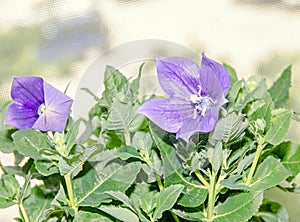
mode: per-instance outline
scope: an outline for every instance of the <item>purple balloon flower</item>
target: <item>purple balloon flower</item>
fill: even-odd
[[[153,122],[161,128],[172,133],[176,133],[176,137],[188,141],[192,134],[196,132],[209,132],[213,130],[218,120],[220,108],[228,101],[225,98],[230,88],[230,77],[224,66],[208,58],[202,52],[202,62],[201,69],[197,64],[190,60],[179,57],[157,57],[156,63],[158,76],[161,87],[169,96],[167,99],[152,99],[144,103],[138,112],[145,115]]]
[[[9,106],[6,117],[6,123],[19,129],[34,129],[42,131],[49,131],[60,132],[64,131],[72,103],[72,99],[44,81],[42,78],[36,77],[14,77],[12,85],[11,94],[14,103]]]

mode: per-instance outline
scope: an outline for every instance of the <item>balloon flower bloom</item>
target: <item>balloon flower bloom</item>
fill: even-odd
[[[220,108],[228,101],[225,98],[230,88],[230,77],[224,66],[208,58],[202,52],[202,62],[200,67],[194,62],[188,59],[179,57],[157,57],[156,61],[157,73],[161,87],[168,96],[166,99],[152,99],[144,103],[138,112],[145,115],[153,122],[161,128],[168,132],[175,133],[177,138],[181,138],[186,141],[196,132],[209,132],[214,129],[218,120]]]
[[[19,129],[34,129],[46,132],[47,131],[62,132],[65,128],[73,101],[72,99],[49,84],[39,77],[14,77],[12,85],[11,94],[13,101],[13,103],[9,106],[6,117],[6,124],[7,124]]]

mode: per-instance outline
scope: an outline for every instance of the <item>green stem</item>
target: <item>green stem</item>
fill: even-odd
[[[71,206],[74,210],[75,216],[77,215],[78,211],[78,207],[75,202],[74,198],[72,185],[71,181],[71,177],[70,173],[66,173],[68,174],[64,175],[65,180],[66,184],[67,190],[68,195]]]
[[[258,143],[258,147],[257,148],[255,157],[250,169],[247,179],[245,184],[248,186],[250,185],[251,181],[252,178],[256,169],[258,162],[260,156],[263,149],[263,147],[261,143]]]
[[[208,205],[208,211],[207,218],[209,222],[213,222],[213,218],[215,199],[216,194],[215,193],[215,182],[216,178],[215,178],[216,176],[214,171],[212,171],[210,181],[209,193],[208,196],[209,194]]]
[[[131,146],[131,137],[129,132],[124,132],[124,134],[125,144],[129,146],[130,144]]]
[[[210,185],[205,179],[199,170],[196,170],[195,173],[197,177],[203,184],[208,190],[210,186]]]
[[[0,163],[0,169],[3,173],[5,176],[7,173],[7,172],[4,168],[1,162]]]
[[[176,214],[172,212],[171,213],[175,221],[176,222],[180,222],[180,221]]]
[[[30,222],[30,221],[27,214],[22,202],[21,201],[18,205],[18,206],[20,210],[22,215],[25,222]]]
[[[157,181],[160,191],[164,189],[164,187],[160,177],[157,173],[155,173],[155,177]]]

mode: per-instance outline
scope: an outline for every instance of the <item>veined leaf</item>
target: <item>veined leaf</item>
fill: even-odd
[[[75,218],[74,218],[73,222],[113,222],[112,220],[105,216],[100,214],[100,213],[89,212],[85,211],[79,211]]]
[[[128,81],[126,77],[120,72],[116,69],[111,66],[106,66],[106,69],[104,75],[104,81],[105,91],[103,92],[103,96],[108,103],[109,104],[111,104],[114,98],[116,97],[117,93],[121,91],[123,87],[127,85],[128,83]]]
[[[151,132],[155,142],[160,151],[163,163],[164,181],[164,186],[166,187],[177,184],[181,184],[185,186],[185,189],[181,192],[183,193],[182,200],[180,199],[178,203],[185,207],[195,207],[199,206],[204,202],[206,198],[208,193],[206,188],[202,185],[196,182],[187,181],[182,174],[182,166],[177,158],[175,149],[163,141],[158,135],[165,135],[157,133],[153,131],[161,130],[152,124],[150,126]],[[197,196],[194,194],[197,193]]]
[[[28,129],[26,130],[22,130],[15,132],[12,136],[12,137],[14,141],[15,147],[18,152],[27,157],[30,157],[34,159],[43,159],[40,153],[41,150],[52,150],[50,141],[46,135],[38,131]]]
[[[250,187],[252,191],[261,190],[265,190],[269,188],[273,187],[277,185],[289,176],[292,174],[276,159],[272,156],[269,156],[259,165],[251,181]]]
[[[109,199],[109,196],[104,193],[110,191],[116,191],[125,192],[135,180],[141,166],[140,163],[134,162],[126,164],[125,162],[119,161],[113,161],[116,157],[114,156],[115,150],[108,150],[100,153],[92,158],[91,158],[90,162],[85,165],[89,169],[84,169],[84,174],[77,177],[72,181],[77,202],[79,206],[96,206],[100,205],[102,201]]]
[[[241,221],[246,221],[252,217],[258,210],[263,198],[263,192],[258,191],[260,192],[241,193],[231,197],[227,198],[225,202],[221,204],[220,204],[215,208],[215,212],[216,216],[214,218],[214,222],[222,222]]]
[[[104,121],[103,126],[102,124],[103,129],[108,130],[116,130],[124,132],[124,131],[128,132],[132,131],[137,128],[136,127],[136,122],[134,125],[133,123],[136,118],[141,115],[137,115],[136,112],[138,108],[138,105],[133,105],[129,102],[126,104],[122,103],[117,99],[115,99],[112,104],[111,107],[109,115],[107,121]],[[142,118],[140,124],[142,124],[143,119]]]
[[[281,143],[285,138],[288,132],[292,117],[293,112],[289,110],[281,110],[283,111],[273,117],[272,118],[270,127],[266,134],[265,139],[265,141],[273,145],[277,145]]]
[[[282,160],[282,164],[293,173],[294,177],[295,176],[300,172],[300,145],[296,144],[288,143],[290,144],[287,144],[288,151],[285,154]]]
[[[44,196],[40,188],[39,187],[36,187],[32,188],[30,196],[26,199],[25,200],[23,204],[27,214],[29,220],[33,222],[40,222],[43,215],[43,212],[49,207],[52,200],[52,198]]]
[[[177,185],[172,185],[163,190],[159,193],[156,196],[156,207],[153,214],[153,219],[156,221],[162,217],[162,213],[167,210],[171,209],[176,202],[179,196],[184,188],[184,186],[180,184],[175,184]]]
[[[190,212],[183,211],[181,210],[173,209],[172,212],[176,214],[178,216],[186,220],[191,221],[199,221],[205,218],[206,217],[202,214],[204,213],[198,212],[200,211]]]
[[[110,215],[123,222],[139,222],[139,219],[136,214],[135,214],[131,211],[129,209],[120,207],[112,206],[101,206],[99,209],[104,212]]]
[[[77,136],[78,136],[79,128],[79,126],[81,122],[80,118],[79,120],[78,120],[72,124],[66,135],[65,144],[66,142],[66,153],[68,156],[73,146],[75,145]]]
[[[16,132],[16,129],[7,129],[9,130],[2,129],[4,130],[0,130],[0,151],[6,153],[12,153],[14,150],[14,145],[13,141],[11,137],[14,132]]]
[[[275,108],[280,108],[284,106],[287,102],[289,95],[289,89],[291,85],[291,66],[290,66],[286,68],[281,75],[272,86],[269,90],[269,92],[271,96],[274,103]]]
[[[230,65],[223,63],[223,65],[229,74],[230,78],[230,86],[232,87],[234,84],[235,83],[239,80],[238,79],[236,72],[233,67],[230,66]]]

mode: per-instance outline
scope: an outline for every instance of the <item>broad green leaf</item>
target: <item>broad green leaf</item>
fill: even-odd
[[[116,151],[112,150],[102,152],[90,159],[90,161],[85,165],[84,174],[80,174],[72,180],[75,195],[79,206],[96,206],[100,205],[102,201],[106,200],[110,197],[104,193],[110,191],[116,191],[125,192],[135,180],[138,173],[139,173],[141,165],[137,162],[127,163],[120,161],[111,161],[117,158],[113,155]]]
[[[164,180],[164,186],[167,187],[171,185],[177,184],[181,184],[185,186],[185,189],[182,191],[183,195],[182,197],[183,201],[179,201],[180,204],[185,207],[195,207],[199,206],[204,202],[206,198],[208,193],[206,188],[202,185],[196,182],[188,180],[184,177],[182,173],[183,169],[181,164],[177,158],[175,148],[169,145],[162,140],[158,135],[164,135],[160,133],[158,128],[151,124],[150,127],[152,135],[157,146],[159,148],[162,159],[163,164]],[[197,198],[193,195],[196,193],[198,194]],[[193,200],[195,201],[184,201],[189,199]]]
[[[156,207],[153,214],[153,219],[156,221],[162,217],[162,213],[167,210],[171,209],[176,202],[179,196],[184,188],[184,186],[179,184],[175,184],[177,185],[172,185],[163,190],[159,193],[156,196],[156,204],[155,202]]]
[[[100,214],[100,213],[89,212],[85,211],[79,211],[75,218],[74,218],[73,222],[112,222],[114,221],[105,216]]]
[[[136,212],[136,208],[135,207],[129,198],[129,197],[124,194],[124,193],[112,191],[109,191],[104,193],[112,197],[117,200],[121,201],[124,205],[133,211]]]
[[[223,159],[222,146],[222,142],[218,142],[214,147],[215,148],[208,148],[207,151],[207,157],[212,166],[213,171],[216,173],[218,172],[222,164]]]
[[[201,212],[197,211],[193,212],[190,212],[174,209],[173,208],[172,212],[175,213],[175,214],[183,219],[190,221],[199,221],[205,218],[204,214]]]
[[[273,145],[277,145],[281,143],[285,138],[288,132],[292,117],[293,112],[289,110],[283,110],[280,113],[272,117],[270,127],[266,134],[265,139],[265,141]]]
[[[280,108],[284,106],[287,103],[289,95],[289,89],[291,85],[291,66],[290,66],[286,68],[281,75],[272,86],[269,90],[269,92],[271,96],[274,103],[274,107],[276,108]]]
[[[137,112],[138,106],[136,105],[132,105],[130,102],[126,104],[122,103],[117,99],[115,99],[112,104],[110,110],[111,110],[108,117],[107,121],[104,121],[102,127],[106,130],[117,130],[123,132],[130,132],[137,128],[136,124],[137,123],[133,121],[137,118],[136,110]]]
[[[288,149],[284,156],[282,160],[282,164],[293,173],[294,177],[295,176],[300,172],[300,145],[291,143],[285,143]]]
[[[131,211],[129,209],[120,207],[112,206],[100,206],[100,210],[106,213],[123,222],[139,222],[139,219],[136,214],[135,214]]]
[[[123,160],[128,160],[130,158],[134,158],[138,159],[143,160],[140,155],[138,151],[134,148],[130,146],[123,146],[117,149],[118,150],[116,154],[116,156]]]
[[[43,159],[40,153],[41,150],[51,150],[51,144],[47,136],[39,131],[31,130],[27,129],[29,130],[22,130],[15,132],[12,136],[17,151],[23,155],[27,157],[30,157],[34,159]]]
[[[109,104],[111,104],[114,98],[116,97],[117,93],[121,91],[123,87],[127,85],[128,83],[128,81],[126,77],[116,69],[110,66],[106,66],[106,69],[104,75],[104,81],[105,91],[103,92],[103,96],[108,103]]]
[[[25,200],[23,203],[25,209],[28,217],[30,221],[35,222],[39,222],[42,216],[44,211],[49,207],[52,200],[52,198],[44,196],[43,192],[42,191],[39,187],[35,186],[37,187],[32,188],[30,196],[26,199]]]
[[[272,156],[268,156],[261,164],[259,164],[254,176],[251,181],[250,187],[252,191],[261,190],[265,190],[269,188],[273,187],[277,185],[289,176],[291,175],[291,174],[288,169],[287,169],[276,159]]]
[[[253,120],[264,119],[266,124],[265,132],[266,131],[270,128],[271,112],[273,108],[273,104],[269,102],[263,105],[255,110],[249,117],[249,120]]]
[[[219,120],[215,128],[211,134],[210,132],[208,143],[209,141],[210,147],[215,147],[219,141],[228,142],[228,141],[236,139],[242,136],[243,132],[244,132],[248,125],[244,120],[244,118],[243,114],[239,113],[232,112]]]
[[[14,150],[15,149],[13,141],[11,137],[11,136],[15,131],[16,133],[16,129],[7,129],[9,130],[2,129],[4,130],[0,130],[0,151],[4,153],[12,153]]]
[[[221,222],[242,221],[246,221],[252,217],[254,215],[255,215],[258,210],[263,198],[263,192],[251,192],[249,193],[241,193],[227,198],[225,202],[220,204],[215,208],[215,212],[216,216],[214,218],[214,222]]]
[[[229,74],[230,78],[230,86],[232,87],[234,84],[235,83],[239,80],[238,79],[236,72],[233,67],[230,66],[230,65],[223,63],[223,65]]]
[[[238,175],[233,175],[228,178],[221,181],[220,184],[224,187],[228,188],[232,190],[250,190],[250,188],[244,184],[242,180],[242,176]]]

